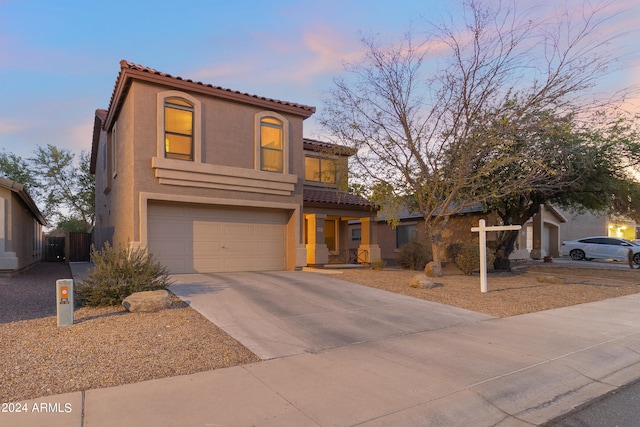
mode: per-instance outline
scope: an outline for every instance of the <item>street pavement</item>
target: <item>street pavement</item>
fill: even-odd
[[[330,276],[306,272],[275,272],[175,276],[176,284],[170,289],[265,360],[253,364],[103,389],[47,397],[26,402],[26,413],[0,413],[0,425],[37,426],[252,426],[538,426],[618,388],[640,380],[640,294],[507,318],[498,318],[349,283]],[[32,409],[42,403],[60,411],[38,412]]]
[[[636,383],[617,389],[601,398],[597,399],[590,403],[566,416],[561,417],[548,423],[545,427],[637,427],[640,422],[640,381]]]

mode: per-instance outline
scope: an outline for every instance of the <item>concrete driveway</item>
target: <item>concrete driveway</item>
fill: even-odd
[[[420,300],[340,280],[334,276],[308,272],[287,271],[283,272],[257,272],[174,275],[171,291],[181,298],[264,360],[323,350],[450,327],[488,319],[492,316],[427,301]]]

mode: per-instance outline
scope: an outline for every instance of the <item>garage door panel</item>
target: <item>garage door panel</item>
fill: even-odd
[[[277,239],[279,240],[283,238],[283,228],[278,226],[268,225],[263,225],[256,230],[256,236],[260,239]]]
[[[164,217],[155,220],[154,222],[150,224],[149,230],[150,236],[162,239],[170,239],[175,237],[182,238],[190,232],[192,227],[184,223],[180,217],[168,218]]]
[[[222,225],[219,223],[197,221],[193,223],[193,234],[194,238],[200,240],[215,239],[219,239],[222,234]]]
[[[168,257],[164,257],[161,262],[163,266],[167,268],[171,272],[175,271],[190,272],[190,267],[186,263],[184,257],[176,258]]]
[[[219,257],[217,258],[206,257],[202,258],[197,256],[194,260],[194,264],[193,268],[198,272],[206,273],[211,272],[221,272],[221,261]]]
[[[285,269],[285,266],[284,259],[280,257],[276,257],[278,258],[269,258],[257,259],[256,262],[256,266],[255,266],[257,270],[266,269],[267,269],[271,266],[275,265],[279,265],[279,269]]]
[[[223,235],[226,237],[232,237],[235,239],[253,239],[256,237],[255,228],[253,224],[223,224]]]
[[[284,211],[213,206],[162,204],[150,203],[148,210],[148,248],[172,273],[189,272],[259,271],[270,270],[280,270],[285,268],[285,226],[288,216]]]
[[[256,254],[256,250],[255,243],[252,241],[246,240],[248,241],[228,241],[224,243],[223,250],[226,254],[222,255],[225,256],[238,257],[242,257],[246,256],[249,257]]]
[[[221,256],[223,250],[221,242],[193,242],[193,253],[200,257]]]

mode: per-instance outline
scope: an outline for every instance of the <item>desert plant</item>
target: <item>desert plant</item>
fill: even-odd
[[[120,305],[126,297],[136,292],[164,289],[171,284],[167,269],[157,262],[154,257],[143,249],[122,248],[118,251],[106,242],[103,249],[99,251],[92,247],[91,256],[94,267],[89,270],[89,277],[76,286],[78,302],[83,305],[96,306]]]
[[[413,241],[401,247],[397,261],[402,268],[413,270],[422,270],[432,258],[431,248],[429,246],[425,246],[416,241]]]
[[[478,271],[480,267],[480,249],[478,244],[467,243],[461,246],[454,261],[456,265],[464,274],[469,275],[476,271]],[[487,265],[492,265],[494,258],[492,251],[487,250]]]
[[[447,245],[445,249],[445,256],[448,261],[456,262],[455,261],[455,260],[459,253],[463,245],[464,244],[459,242],[455,242]]]

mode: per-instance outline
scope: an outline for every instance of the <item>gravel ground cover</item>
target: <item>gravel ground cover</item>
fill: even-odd
[[[0,402],[7,403],[51,395],[119,385],[172,376],[187,374],[256,362],[259,358],[179,299],[174,297],[172,308],[158,313],[128,313],[121,307],[93,308],[84,307],[75,310],[73,326],[57,327],[55,300],[55,280],[71,277],[67,265],[55,263],[42,263],[25,273],[11,278],[0,278]]]
[[[251,363],[259,360],[255,355],[176,297],[171,309],[156,313],[129,313],[120,307],[75,309],[73,327],[56,327],[55,279],[71,278],[67,265],[55,263],[43,263],[23,274],[10,278],[0,277],[0,402],[13,402],[56,394],[106,387]],[[408,286],[410,277],[421,272],[390,269],[379,271],[367,269],[345,269],[337,278],[381,289],[503,317],[604,299],[640,292],[640,270],[588,268],[590,264],[578,267],[569,267],[559,264],[529,264],[520,266],[511,273],[490,273],[488,280],[489,293],[480,293],[479,276],[466,276],[450,266],[445,269],[445,276],[434,280],[445,286],[432,289],[413,289]],[[538,283],[540,276],[565,278],[566,284]]]
[[[500,317],[505,317],[596,301],[640,292],[640,270],[634,269],[608,268],[584,262],[584,265],[543,263],[527,263],[515,266],[512,272],[489,272],[487,281],[488,293],[480,293],[480,275],[467,276],[451,265],[444,267],[444,277],[433,278],[434,282],[445,285],[430,289],[415,289],[408,286],[409,279],[420,272],[394,269],[380,271],[368,270],[346,270],[338,278],[380,289]],[[538,281],[543,278],[564,278],[565,284],[555,284]]]

